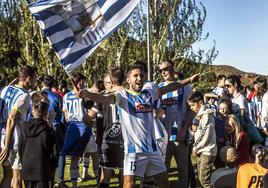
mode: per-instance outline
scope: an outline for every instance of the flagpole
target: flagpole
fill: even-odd
[[[151,78],[151,72],[150,57],[150,24],[149,9],[149,0],[147,2],[147,59],[148,75],[148,79],[149,81],[153,80]]]

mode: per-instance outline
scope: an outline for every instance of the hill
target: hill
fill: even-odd
[[[228,76],[233,74],[238,75],[241,77],[242,84],[244,85],[248,85],[253,84],[254,80],[260,76],[262,76],[266,78],[268,81],[268,76],[266,75],[262,75],[254,73],[251,73],[243,71],[231,66],[227,65],[212,65],[212,70],[216,76],[220,75],[221,74]]]

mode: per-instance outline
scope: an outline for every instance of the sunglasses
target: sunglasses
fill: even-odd
[[[230,84],[225,84],[225,87],[228,88],[232,87],[234,85]]]
[[[159,69],[159,72],[162,73],[164,71],[169,71],[171,67],[169,66],[162,69]]]

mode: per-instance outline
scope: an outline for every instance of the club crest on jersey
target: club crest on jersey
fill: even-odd
[[[144,104],[138,103],[140,104],[135,104],[135,107],[136,113],[149,113],[153,111],[153,109],[150,105],[146,104]]]
[[[108,128],[107,132],[110,138],[114,138],[120,135],[121,133],[121,128],[120,124],[113,124],[113,125],[109,130]]]

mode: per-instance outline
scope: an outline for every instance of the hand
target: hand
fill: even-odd
[[[190,77],[190,81],[191,83],[197,81],[199,77],[200,73],[196,73],[198,74],[195,74]]]
[[[195,133],[197,130],[198,126],[196,125],[192,125],[191,128],[191,130]]]
[[[85,124],[89,126],[93,126],[92,118],[88,115],[87,114],[83,116],[82,120]]]
[[[262,159],[262,155],[260,151],[258,151],[255,155],[255,163],[260,163]]]
[[[0,163],[2,163],[6,161],[6,160],[9,156],[9,148],[7,147],[3,147],[5,148],[2,148],[0,155]]]

